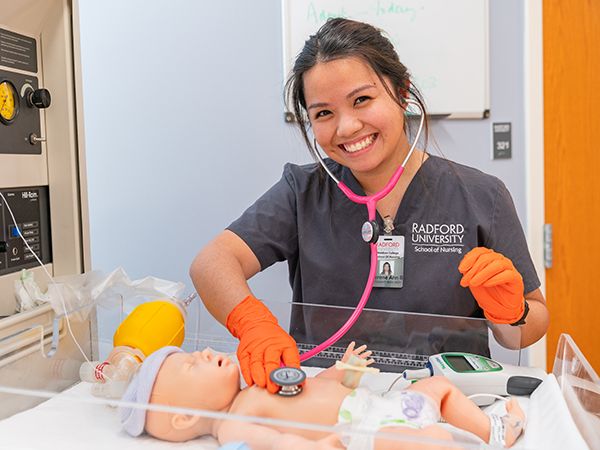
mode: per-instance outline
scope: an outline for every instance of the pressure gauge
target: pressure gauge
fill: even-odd
[[[270,378],[273,383],[281,387],[281,388],[277,393],[284,396],[293,396],[299,394],[302,390],[301,382],[302,384],[306,378],[306,374],[300,369],[293,367],[281,367],[271,371]]]
[[[19,95],[13,83],[6,79],[0,79],[0,121],[7,125],[11,124],[17,117],[19,110]]]

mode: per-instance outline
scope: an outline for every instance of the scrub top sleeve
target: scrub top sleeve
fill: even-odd
[[[502,181],[498,180],[498,193],[492,218],[492,222],[488,241],[484,245],[505,256],[510,259],[523,278],[525,294],[529,293],[540,287],[541,283],[539,279],[529,251],[527,241],[512,198],[508,190]]]
[[[264,194],[237,219],[227,229],[238,235],[250,248],[259,260],[262,271],[276,262],[291,259],[298,251],[298,240],[296,210],[296,195],[293,186],[290,164],[286,164],[282,178]]]

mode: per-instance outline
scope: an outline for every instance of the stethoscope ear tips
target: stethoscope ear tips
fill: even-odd
[[[364,223],[361,231],[362,237],[365,242],[370,244],[372,243],[376,243],[379,237],[379,226],[375,220],[371,220]]]

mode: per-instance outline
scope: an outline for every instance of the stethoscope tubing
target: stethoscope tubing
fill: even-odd
[[[377,249],[376,244],[372,243],[370,244],[371,252],[371,264],[369,277],[361,298],[356,308],[350,317],[340,329],[324,342],[316,347],[300,355],[300,361],[302,362],[311,358],[332,345],[342,338],[347,331],[352,327],[362,312],[370,295],[375,281],[377,261]]]
[[[385,197],[396,185],[421,136],[424,124],[424,112],[421,106],[418,102],[407,99],[406,102],[416,105],[420,111],[420,121],[415,138],[406,157],[391,178],[386,186],[380,191],[369,196],[361,196],[356,194],[335,177],[326,165],[320,154],[315,139],[315,151],[318,161],[324,169],[346,196],[353,202],[366,205],[368,210],[369,221],[375,220],[377,201]],[[372,291],[377,271],[377,246],[374,242],[370,243],[371,256],[371,260],[369,276],[361,298],[355,310],[343,326],[328,339],[316,347],[300,355],[300,362],[306,361],[337,342],[354,324],[362,312]]]

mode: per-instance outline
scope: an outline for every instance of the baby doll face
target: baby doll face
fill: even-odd
[[[185,353],[175,353],[166,358],[158,374],[152,393],[151,402],[216,411],[222,410],[230,404],[240,390],[238,366],[224,355],[214,355],[206,348],[203,352]]]

